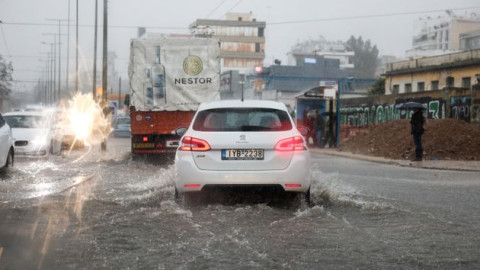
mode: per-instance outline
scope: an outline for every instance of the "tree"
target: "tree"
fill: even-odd
[[[379,52],[376,46],[371,44],[370,40],[364,41],[360,35],[357,39],[352,35],[346,43],[346,50],[354,52],[354,66],[355,64],[354,72],[356,78],[372,78],[375,76],[375,72],[377,65],[377,60]]]
[[[368,91],[368,94],[372,96],[379,95],[384,95],[385,93],[385,78],[383,77],[379,77],[372,85]]]
[[[0,100],[7,99],[9,96],[11,92],[11,88],[12,76],[13,68],[11,62],[9,63],[6,62],[0,54]]]

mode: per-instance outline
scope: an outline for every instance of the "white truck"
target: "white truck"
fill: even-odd
[[[131,147],[133,155],[146,154],[174,154],[178,146],[180,136],[175,131],[180,128],[188,126],[200,103],[219,99],[220,75],[220,67],[219,58],[220,50],[218,40],[207,38],[203,39],[185,38],[141,38],[131,40],[129,71],[131,93],[126,104],[130,106],[131,128]]]

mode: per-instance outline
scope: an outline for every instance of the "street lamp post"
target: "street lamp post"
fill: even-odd
[[[53,48],[54,74],[54,81],[53,91],[54,104],[57,100],[56,94],[57,92],[59,93],[60,86],[59,82],[57,87],[55,84],[57,83],[57,41],[57,34],[55,33],[45,33],[42,35],[52,35],[54,38],[54,42],[50,44],[54,47]],[[59,80],[60,82],[60,78],[59,76]]]
[[[102,101],[104,102],[104,106],[108,105],[107,104],[107,95],[108,83],[107,79],[108,65],[108,49],[107,51],[108,46],[107,41],[108,41],[107,37],[108,31],[108,14],[107,12],[108,8],[107,6],[108,0],[104,0],[104,4],[103,9],[104,9],[103,20],[103,58],[102,81],[102,90],[103,88],[102,97]],[[107,145],[106,138],[102,141],[101,145],[101,149],[102,151],[106,151],[107,149]]]
[[[55,50],[56,38],[54,35],[54,42],[52,43],[46,42],[42,42],[42,44],[49,45],[50,45],[50,55],[49,59],[51,63],[50,66],[51,79],[49,85],[50,85],[51,95],[51,102],[54,103],[55,101],[55,93],[56,73],[56,55]]]
[[[49,21],[58,21],[58,77],[57,96],[59,101],[60,99],[61,80],[61,37],[62,36],[61,31],[61,22],[66,21],[68,20],[64,19],[46,19]]]
[[[97,42],[98,22],[98,0],[95,0],[95,21],[94,28],[95,26],[94,33],[94,50],[93,69],[93,80],[92,95],[94,99],[96,97],[96,93],[97,67]]]
[[[75,93],[77,94],[79,90],[79,66],[78,55],[79,47],[78,49],[79,43],[79,33],[78,29],[79,25],[78,26],[79,18],[79,0],[76,0],[76,47],[75,45],[76,51],[76,59],[75,64],[76,68],[75,72],[76,76],[75,81]]]
[[[44,53],[47,54],[47,60],[42,59],[38,59],[39,61],[44,62],[45,62],[45,68],[43,71],[42,78],[43,76],[44,103],[45,105],[49,104],[48,98],[49,82],[50,76],[49,69],[50,59],[49,61],[50,55],[50,53]]]

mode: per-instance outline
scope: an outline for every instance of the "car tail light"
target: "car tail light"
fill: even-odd
[[[209,151],[211,148],[208,142],[204,140],[192,137],[187,136],[182,139],[182,143],[180,146],[179,150],[186,151]]]
[[[187,188],[198,188],[202,186],[199,184],[185,184],[184,187]]]
[[[301,136],[294,136],[296,137],[292,137],[285,139],[281,140],[276,144],[275,149],[277,151],[302,151],[307,149]]]
[[[148,142],[148,138],[149,137],[145,136],[143,137],[142,138],[143,143],[144,142]]]
[[[299,188],[303,185],[299,184],[285,184],[285,187],[294,188]]]

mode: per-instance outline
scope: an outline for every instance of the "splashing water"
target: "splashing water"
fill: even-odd
[[[59,118],[60,123],[68,133],[74,134],[74,142],[71,146],[69,152],[71,151],[76,142],[83,142],[86,146],[90,147],[95,144],[99,144],[104,141],[112,130],[110,123],[110,117],[104,113],[103,108],[104,108],[104,104],[96,102],[91,94],[84,94],[78,93],[68,102]]]
[[[86,95],[82,94],[78,94],[69,102],[69,106],[67,118],[71,125],[73,131],[77,140],[83,140],[88,144],[97,144],[106,139],[111,131],[109,121],[103,112],[101,104],[95,102],[91,94]]]

